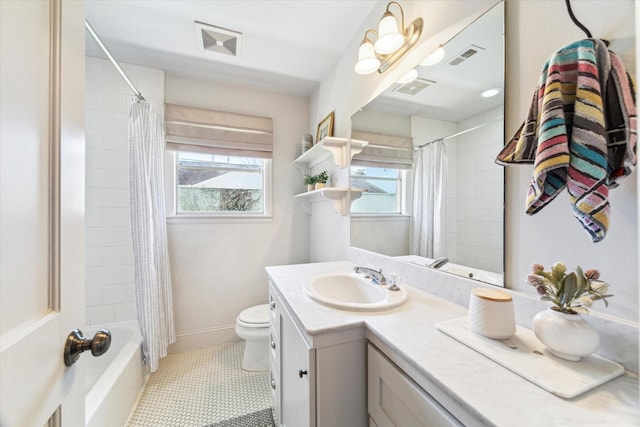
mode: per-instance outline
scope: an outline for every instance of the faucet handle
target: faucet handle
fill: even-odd
[[[399,286],[397,284],[398,279],[399,281],[399,277],[397,273],[390,273],[390,282],[387,290],[396,291],[400,290]]]

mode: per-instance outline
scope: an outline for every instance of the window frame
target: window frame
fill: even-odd
[[[372,166],[363,166],[366,167],[375,167],[379,169],[392,169],[398,171],[397,178],[380,177],[368,176],[366,178],[389,181],[397,181],[396,202],[396,206],[397,210],[394,212],[353,212],[353,203],[350,210],[351,216],[360,218],[369,217],[394,217],[407,216],[410,209],[409,202],[409,190],[411,175],[409,170],[401,168],[382,167]],[[351,168],[361,166],[352,164],[349,168],[349,174],[350,184],[353,177]],[[363,198],[366,193],[363,193]]]
[[[262,158],[263,162],[263,171],[262,175],[263,183],[263,212],[259,213],[243,213],[240,211],[216,212],[196,212],[192,213],[188,212],[177,213],[178,193],[178,152],[191,152],[187,150],[165,150],[164,172],[165,184],[165,205],[167,221],[171,223],[219,222],[236,222],[240,221],[253,222],[262,222],[272,220],[272,158]],[[252,157],[246,156],[236,155],[235,157]]]

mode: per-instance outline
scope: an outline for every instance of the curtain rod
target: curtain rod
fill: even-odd
[[[503,115],[493,119],[487,122],[465,130],[443,137],[439,138],[433,140],[415,147],[414,148],[414,152],[428,145],[458,136],[472,131],[488,125],[494,123],[503,119]]]
[[[85,27],[89,33],[105,54],[132,90],[138,99],[143,100],[145,99],[140,92],[136,88],[127,76],[126,74],[110,53],[90,24],[86,19],[85,22]]]

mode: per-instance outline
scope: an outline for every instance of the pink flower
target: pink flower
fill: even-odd
[[[545,295],[547,292],[547,288],[543,285],[538,285],[536,288],[537,293],[540,295]]]
[[[533,286],[542,286],[544,283],[544,278],[535,274],[531,274],[527,276],[527,281]]]
[[[535,263],[531,265],[533,266],[531,267],[533,272],[542,271],[544,271],[544,266],[540,265],[542,264]]]
[[[599,271],[596,269],[589,269],[584,272],[585,277],[590,280],[595,280],[599,279],[600,275]]]

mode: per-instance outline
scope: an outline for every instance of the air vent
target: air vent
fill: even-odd
[[[241,39],[242,33],[202,23],[196,21],[195,24],[199,42],[201,47],[205,50],[217,53],[233,56],[240,56]]]
[[[472,57],[473,56],[478,53],[485,50],[485,49],[476,45],[471,45],[464,50],[448,63],[452,66],[456,66]]]
[[[437,82],[421,78],[418,78],[406,84],[397,84],[391,91],[410,95],[415,95],[430,86],[435,84]]]

